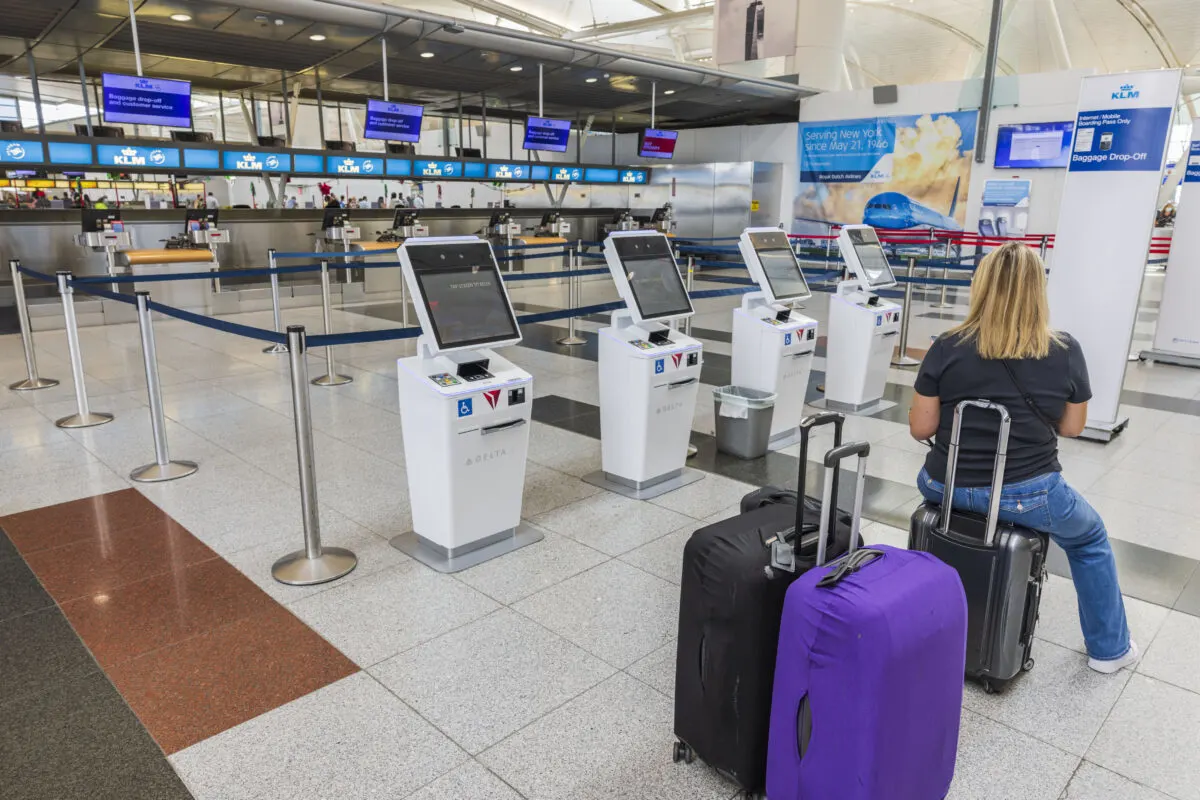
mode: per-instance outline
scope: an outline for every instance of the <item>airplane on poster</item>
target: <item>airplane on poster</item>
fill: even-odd
[[[961,178],[956,181],[952,202],[948,214],[944,215],[918,202],[899,192],[885,192],[874,196],[866,203],[862,222],[876,228],[898,230],[921,229],[931,229],[961,231],[962,227],[954,218],[958,200]]]

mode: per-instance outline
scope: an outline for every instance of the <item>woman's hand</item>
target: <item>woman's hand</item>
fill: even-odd
[[[926,396],[916,393],[913,399],[913,404],[910,409],[909,418],[910,432],[914,439],[921,441],[933,438],[936,434],[940,423],[941,405],[939,398]]]

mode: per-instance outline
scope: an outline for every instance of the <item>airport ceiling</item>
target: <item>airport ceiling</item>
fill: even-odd
[[[541,15],[513,21],[490,15],[475,22],[459,8],[460,26],[447,18],[366,0],[351,0],[352,7],[316,0],[253,0],[237,4],[204,0],[135,0],[140,47],[145,75],[190,80],[197,89],[279,95],[282,69],[288,74],[289,90],[314,98],[318,74],[325,100],[361,103],[365,97],[382,97],[381,34],[387,37],[390,98],[456,109],[461,91],[465,110],[475,113],[486,94],[489,115],[537,113],[539,64],[543,66],[546,116],[597,115],[596,126],[607,128],[614,117],[623,131],[647,124],[653,83],[656,87],[658,124],[674,127],[796,120],[799,98],[809,93],[793,84],[716,72],[710,65],[677,63],[559,37]],[[80,57],[89,77],[106,72],[136,72],[127,0],[0,0],[0,75],[27,76],[30,48],[41,80],[77,81]],[[509,7],[493,0],[471,0],[472,5]],[[629,0],[643,9],[658,5],[657,0]]]

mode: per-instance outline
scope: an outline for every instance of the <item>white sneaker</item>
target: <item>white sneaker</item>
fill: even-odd
[[[1109,660],[1101,660],[1093,658],[1089,658],[1088,665],[1092,670],[1105,674],[1112,674],[1117,672],[1123,668],[1136,662],[1139,656],[1139,651],[1136,643],[1131,640],[1129,649],[1126,654],[1118,658]]]

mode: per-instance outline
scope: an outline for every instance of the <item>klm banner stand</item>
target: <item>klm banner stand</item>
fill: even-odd
[[[1168,261],[1159,316],[1152,349],[1141,352],[1140,359],[1200,368],[1200,320],[1196,313],[1195,303],[1200,294],[1200,118],[1193,120],[1191,140],[1181,194]]]
[[[1170,128],[1180,92],[1180,70],[1157,70],[1083,78],[1069,169],[1063,192],[1055,248],[1054,266],[1049,277],[1049,300],[1052,326],[1071,334],[1080,342],[1087,361],[1094,396],[1090,403],[1088,425],[1081,438],[1109,442],[1126,427],[1129,419],[1119,417],[1120,398],[1134,328]]]

